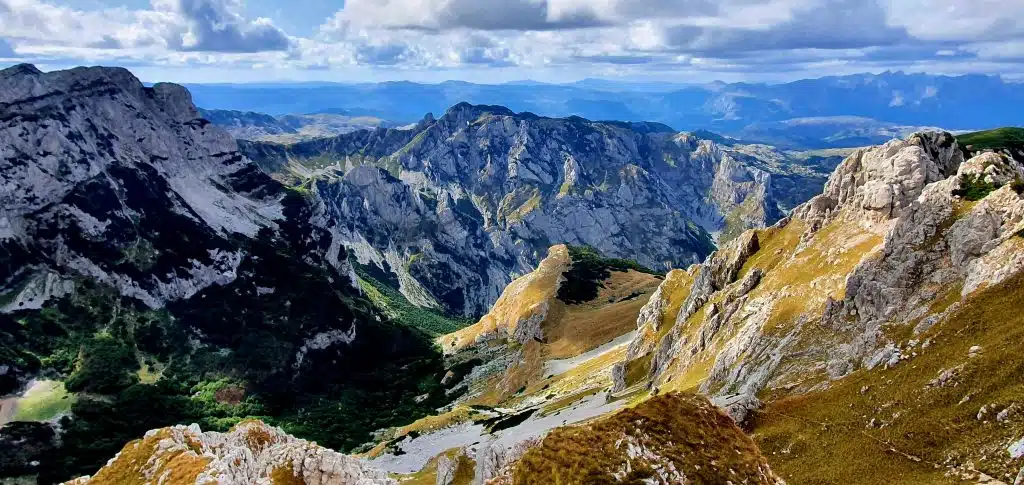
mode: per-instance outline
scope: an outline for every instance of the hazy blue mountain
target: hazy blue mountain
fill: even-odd
[[[197,104],[205,108],[256,111],[274,115],[342,109],[351,114],[373,116],[401,123],[415,122],[428,112],[439,113],[460,102],[506,106],[514,111],[561,117],[576,115],[595,120],[656,121],[680,130],[707,129],[740,137],[749,125],[808,118],[855,117],[879,121],[880,126],[937,126],[955,131],[1024,124],[1024,87],[991,76],[971,75],[954,77],[886,72],[878,75],[864,74],[804,80],[782,84],[722,83],[691,85],[660,83],[630,83],[589,79],[566,85],[525,82],[487,85],[451,81],[437,84],[394,82],[367,84],[340,84],[318,83],[242,85],[189,85]],[[800,139],[802,148],[833,147],[838,143],[814,141],[831,138],[839,132],[822,133],[822,127],[803,123],[783,124],[789,138]],[[878,142],[877,137],[840,137],[849,139],[844,145]]]

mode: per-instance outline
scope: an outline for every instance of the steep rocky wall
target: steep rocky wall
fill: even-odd
[[[652,298],[638,323],[640,330],[626,361],[617,367],[617,390],[636,384],[627,379],[627,369],[645,365],[650,385],[665,388],[696,388],[714,397],[741,422],[758,403],[755,396],[765,389],[785,388],[792,392],[817,388],[861,368],[896,364],[901,357],[888,336],[890,327],[908,326],[920,333],[943,316],[936,300],[958,301],[983,286],[997,283],[1022,269],[1017,250],[1024,205],[1020,192],[1021,166],[1000,154],[983,154],[965,163],[953,137],[945,133],[921,133],[874,148],[859,150],[842,163],[830,179],[824,191],[774,227],[746,233],[688,272],[694,279],[685,295],[677,293],[676,303]],[[674,304],[679,307],[672,329],[650,330]]]

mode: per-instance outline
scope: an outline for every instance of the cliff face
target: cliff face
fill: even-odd
[[[94,470],[115,442],[153,428],[190,420],[223,427],[247,415],[275,415],[304,434],[341,449],[360,444],[378,423],[374,409],[354,417],[313,418],[300,410],[369,398],[411,403],[401,419],[421,414],[445,402],[443,393],[430,393],[442,373],[440,356],[426,337],[383,316],[359,290],[346,252],[310,195],[283,187],[242,156],[231,136],[201,118],[183,87],[163,83],[147,88],[124,69],[83,68],[45,73],[23,64],[0,72],[0,395],[16,394],[36,375],[64,381],[69,392],[81,394],[62,425],[64,447],[30,467],[56,480]]]
[[[748,228],[768,225],[782,217],[773,177],[785,182],[784,188],[823,182],[824,176],[767,147],[726,146],[656,124],[593,122],[580,118],[550,119],[491,106],[459,104],[439,118],[427,117],[413,128],[367,131],[286,146],[242,142],[242,151],[276,176],[315,180],[313,187],[359,262],[391,274],[411,301],[466,315],[483,315],[514,275],[529,273],[552,244],[590,245],[608,256],[630,258],[652,268],[665,269],[697,262],[713,250],[712,233],[726,240]]]
[[[763,405],[766,413],[780,412],[788,397],[799,395],[805,412],[824,412],[836,403],[827,390],[847,382],[880,379],[892,386],[896,371],[908,386],[889,392],[893,412],[883,419],[876,407],[864,420],[867,427],[892,426],[931,436],[937,433],[917,427],[910,414],[931,416],[939,423],[951,418],[934,414],[942,407],[930,396],[916,396],[916,386],[935,387],[928,381],[968,357],[957,350],[968,338],[981,342],[993,336],[995,321],[962,329],[962,310],[999,296],[1003,299],[991,311],[1004,313],[1006,304],[1020,298],[1010,281],[1021,276],[1024,220],[1024,167],[1000,153],[983,153],[965,162],[955,139],[947,133],[921,133],[877,147],[858,151],[842,162],[822,192],[771,228],[747,232],[686,272],[672,272],[643,310],[626,360],[616,368],[616,390],[650,386],[660,389],[700,389],[742,423]],[[996,444],[1014,438],[1018,424],[967,436],[935,438],[933,448],[899,444],[896,449],[914,450],[933,462],[946,460],[942,473],[984,459],[986,447],[973,439]],[[962,412],[970,414],[966,401],[984,396],[1001,409],[1015,401],[1008,396],[996,398],[986,379],[975,373],[974,380],[963,380]],[[1007,463],[999,457],[986,462],[990,475],[1001,476]],[[973,363],[998,377],[995,361],[978,360]]]

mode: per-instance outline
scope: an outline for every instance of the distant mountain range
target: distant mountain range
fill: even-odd
[[[505,106],[514,111],[561,117],[576,115],[595,120],[650,121],[667,124],[679,131],[706,129],[738,137],[754,134],[770,134],[781,125],[787,133],[779,144],[786,148],[819,148],[876,143],[907,132],[893,127],[936,126],[951,130],[969,130],[1024,124],[1024,88],[992,76],[972,75],[953,77],[889,72],[803,80],[784,84],[715,83],[703,85],[656,83],[625,83],[602,80],[587,80],[565,85],[524,82],[490,85],[451,81],[438,84],[395,82],[364,84],[266,84],[254,85],[198,84],[188,86],[197,105],[204,108],[256,111],[274,115],[322,112],[340,108],[349,116],[371,116],[399,123],[412,123],[428,112],[439,113],[460,102]],[[848,131],[845,127],[821,137],[821,127],[832,124],[849,125],[852,117],[856,117],[856,134],[829,141],[832,136]],[[824,124],[793,121],[808,118],[831,121]]]
[[[211,110],[203,109],[199,112],[204,118],[225,129],[237,139],[268,141],[287,143],[322,137],[327,137],[363,129],[392,126],[388,122],[371,116],[351,116],[342,111],[307,114],[294,114],[274,116],[258,112],[230,110]]]

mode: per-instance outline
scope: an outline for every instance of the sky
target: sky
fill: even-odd
[[[1024,81],[1024,0],[342,0],[0,0],[0,66],[30,61],[45,70],[82,65],[117,65],[127,67],[143,80],[186,82],[373,81],[398,80],[437,82],[450,79],[490,83],[526,80],[569,82],[585,78],[667,82],[774,81],[889,70],[943,74],[984,73]]]

